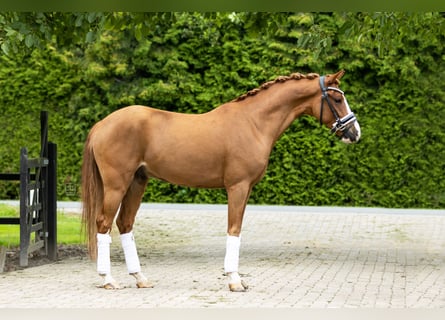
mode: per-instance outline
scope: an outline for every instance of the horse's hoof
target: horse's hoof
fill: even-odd
[[[134,273],[130,273],[131,276],[135,277],[136,281],[136,284],[137,288],[153,288],[154,286],[153,284],[149,282],[149,281],[144,275],[142,272],[138,272]]]
[[[115,283],[107,283],[102,286],[102,288],[109,290],[117,290],[121,289],[120,285],[118,283],[114,282]]]
[[[246,292],[248,288],[248,286],[242,279],[241,282],[237,283],[231,283],[229,284],[229,288],[231,292]]]
[[[148,281],[144,281],[142,282],[137,282],[136,284],[137,288],[153,288],[154,286],[155,285],[151,283]]]

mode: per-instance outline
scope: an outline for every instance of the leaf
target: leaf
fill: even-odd
[[[29,34],[25,36],[25,45],[29,48],[33,47],[36,43],[36,40],[34,35],[33,34]]]
[[[95,39],[95,33],[94,31],[90,31],[86,34],[85,41],[88,43],[92,43]]]
[[[1,48],[4,53],[8,56],[9,56],[10,52],[10,48],[8,43],[7,42],[3,42],[1,45]]]
[[[89,12],[87,16],[87,20],[90,24],[92,23],[96,20],[97,14],[95,12],[91,12],[90,13]]]
[[[135,29],[134,30],[134,34],[137,41],[141,41],[143,37],[143,35],[142,30],[140,24],[138,27],[137,25]]]
[[[84,17],[82,14],[79,14],[76,18],[75,23],[75,27],[81,27],[83,23]]]

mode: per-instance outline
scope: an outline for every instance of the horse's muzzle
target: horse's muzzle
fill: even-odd
[[[341,119],[337,118],[337,121],[332,125],[331,132],[341,138],[344,143],[355,143],[359,141],[361,134],[360,127],[355,116],[353,112],[351,112]]]
[[[361,135],[361,131],[359,123],[355,121],[344,126],[340,132],[339,136],[340,136],[342,142],[349,144],[353,143],[357,143],[360,139]]]

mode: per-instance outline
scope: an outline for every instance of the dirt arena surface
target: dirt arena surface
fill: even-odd
[[[134,230],[143,272],[156,286],[150,289],[137,289],[133,278],[128,276],[117,232],[112,233],[111,255],[113,276],[124,288],[120,290],[109,291],[98,288],[102,279],[96,275],[95,263],[87,258],[83,247],[61,247],[58,261],[39,264],[25,269],[20,268],[0,274],[0,308],[243,308],[445,308],[445,210],[429,210],[313,207],[248,206],[243,225],[240,258],[240,272],[250,289],[245,293],[229,293],[223,270],[227,218],[225,205],[178,205],[144,204],[139,211]],[[59,209],[68,212],[81,212],[79,203],[59,203]]]

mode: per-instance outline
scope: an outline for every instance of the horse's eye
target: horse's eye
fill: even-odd
[[[340,98],[335,98],[334,101],[336,104],[340,104],[342,101],[342,99]]]

